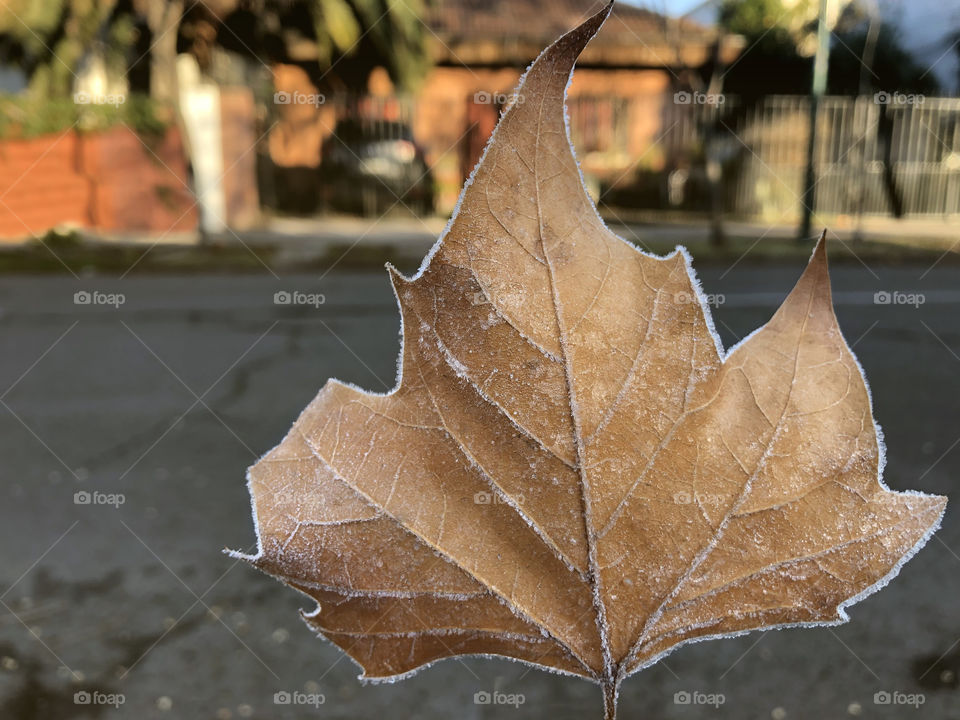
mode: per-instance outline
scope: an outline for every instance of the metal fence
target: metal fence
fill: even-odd
[[[702,189],[705,159],[715,159],[723,169],[722,194],[724,212],[739,216],[791,221],[800,216],[809,127],[809,99],[801,96],[769,96],[751,104],[727,94],[720,102],[683,103],[661,98],[631,98],[632,112],[609,112],[609,102],[581,100],[570,105],[575,139],[596,136],[614,139],[627,136],[624,127],[595,128],[597,118],[623,124],[651,115],[651,103],[657,103],[662,133],[657,139],[662,157],[660,207],[705,208]],[[827,97],[820,102],[817,118],[815,210],[828,215],[873,215],[954,216],[960,214],[960,99],[880,94],[866,97]],[[629,191],[617,194],[619,204],[630,204]],[[609,148],[611,152],[624,151],[626,146]]]
[[[582,95],[567,98],[572,134],[588,182],[608,207],[703,212],[718,202],[708,180],[708,163],[720,169],[719,204],[728,216],[791,223],[801,215],[809,129],[809,99],[802,96],[768,96],[752,102],[732,95],[712,96],[673,92],[646,96]],[[878,94],[865,97],[826,97],[818,105],[814,210],[825,215],[871,215],[952,218],[960,215],[960,99]],[[331,133],[361,132],[365,136],[391,138],[413,132],[426,157],[434,183],[445,192],[451,207],[496,121],[499,108],[489,103],[477,105],[473,95],[464,99],[463,113],[452,113],[447,107],[425,105],[436,100],[412,96],[377,97],[354,95],[331,97],[316,110],[324,122],[312,126],[327,144]]]

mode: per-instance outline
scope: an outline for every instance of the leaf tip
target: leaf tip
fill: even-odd
[[[938,526],[945,512],[948,500],[947,496],[941,495],[928,495],[929,508],[938,518],[937,522]]]
[[[548,55],[554,52],[569,56],[573,61],[582,51],[587,44],[598,32],[611,13],[615,2],[611,0],[599,11],[575,28],[559,38],[554,44],[545,51],[544,55]]]
[[[826,228],[820,235],[805,269],[788,297],[781,306],[781,310],[790,307],[804,314],[818,308],[823,312],[828,312],[831,318],[833,314],[833,304],[826,249]]]
[[[815,265],[826,270],[827,266],[826,237],[827,230],[825,227],[819,236],[808,264],[811,265]]]
[[[574,32],[581,29],[589,32],[589,37],[593,37],[598,32],[600,28],[612,12],[615,2],[614,0],[610,0],[601,10],[593,15],[578,28]]]
[[[409,284],[410,280],[406,277],[391,263],[387,262],[385,265],[390,281],[394,288],[398,290],[404,285]]]

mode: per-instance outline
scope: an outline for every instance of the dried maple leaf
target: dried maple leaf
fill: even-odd
[[[685,252],[661,258],[643,254],[606,229],[584,189],[565,126],[564,97],[575,59],[609,14],[609,7],[549,47],[527,71],[446,231],[414,279],[391,272],[403,320],[404,345],[398,387],[382,396],[330,380],[296,422],[288,436],[248,473],[260,548],[252,563],[317,601],[305,620],[362,665],[365,679],[396,679],[440,659],[463,654],[502,655],[600,683],[608,717],[614,717],[618,684],[684,642],[763,628],[843,622],[844,608],[880,587],[937,527],[945,498],[891,491],[881,484],[882,452],[862,371],[843,338],[833,313],[823,239],[798,283],[768,324],[724,355]]]

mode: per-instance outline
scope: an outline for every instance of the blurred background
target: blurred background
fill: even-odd
[[[225,547],[250,551],[254,538],[243,472],[278,440],[329,376],[381,392],[394,385],[400,319],[382,264],[413,270],[441,232],[521,73],[549,42],[601,8],[598,0],[0,0],[0,548],[0,719],[124,718],[577,718],[599,714],[599,692],[587,684],[496,660],[450,660],[397,685],[361,687],[357,668],[334,647],[313,637],[296,615],[305,600],[219,551]],[[795,282],[820,230],[826,226],[838,318],[872,385],[889,452],[886,480],[890,487],[951,494],[960,468],[960,321],[960,5],[954,0],[677,0],[654,3],[622,2],[580,59],[568,96],[570,132],[589,190],[608,226],[637,247],[662,254],[680,243],[690,248],[726,347],[765,322]],[[851,609],[852,622],[842,627],[762,633],[685,647],[623,686],[624,718],[957,718],[960,659],[960,525],[950,504],[944,527],[890,587]]]
[[[18,239],[60,227],[129,242],[151,233],[170,241],[250,239],[250,231],[307,231],[311,219],[332,215],[429,217],[449,214],[521,72],[553,38],[579,21],[594,3],[577,0],[526,0],[522,2],[337,0],[284,1],[5,0],[0,15],[0,131],[3,165],[0,237]],[[872,0],[756,0],[705,2],[679,1],[642,6],[622,3],[579,62],[569,101],[571,133],[590,189],[605,215],[616,222],[709,223],[714,242],[724,241],[724,220],[809,231],[809,216],[838,230],[886,229],[889,219],[909,220],[923,236],[945,235],[945,223],[960,213],[960,97],[960,8],[953,2]]]

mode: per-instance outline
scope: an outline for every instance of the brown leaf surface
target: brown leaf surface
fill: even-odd
[[[946,498],[890,491],[878,481],[882,456],[867,387],[833,314],[823,239],[797,285],[768,323],[724,357],[685,252],[658,258],[641,253],[606,229],[585,192],[565,127],[563,97],[576,57],[605,20],[609,7],[549,47],[529,70],[465,192],[454,220],[415,279],[391,273],[402,313],[404,344],[399,386],[382,397],[330,380],[296,422],[288,436],[248,473],[260,547],[253,564],[317,600],[306,621],[361,664],[366,678],[396,678],[439,659],[461,654],[503,655],[593,680],[603,686],[610,718],[620,681],[686,641],[792,624],[845,621],[844,606],[878,588],[925,541],[943,514]]]

